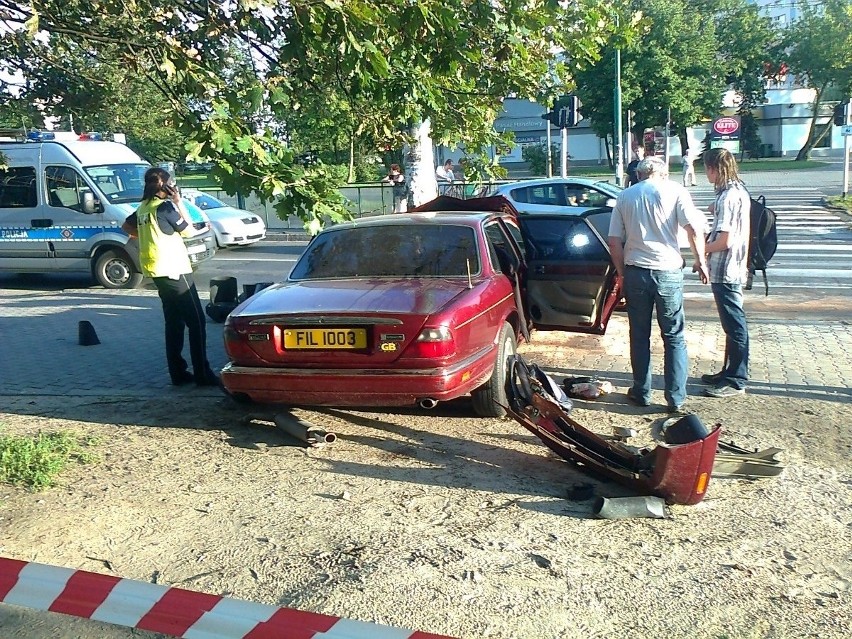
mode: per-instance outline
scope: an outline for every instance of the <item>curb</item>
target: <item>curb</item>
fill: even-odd
[[[0,557],[0,602],[79,617],[191,639],[364,639],[368,637],[386,639],[452,639],[446,636],[394,628],[382,625],[245,601],[214,595],[83,571]]]

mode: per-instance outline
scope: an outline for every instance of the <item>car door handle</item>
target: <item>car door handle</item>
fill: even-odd
[[[47,228],[53,226],[53,220],[49,218],[42,218],[38,219],[31,219],[31,226],[34,228]]]

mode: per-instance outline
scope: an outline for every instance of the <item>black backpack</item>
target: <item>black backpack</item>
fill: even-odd
[[[768,296],[768,283],[766,271],[769,261],[775,254],[778,242],[776,224],[776,215],[774,211],[766,206],[766,198],[762,195],[756,198],[751,198],[750,219],[750,236],[748,252],[748,274],[745,289],[752,290],[753,277],[758,270],[762,272],[766,295]]]

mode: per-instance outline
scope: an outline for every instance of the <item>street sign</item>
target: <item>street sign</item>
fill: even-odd
[[[738,132],[740,126],[739,117],[723,117],[716,119],[713,123],[713,130],[721,136],[732,136]]]
[[[842,136],[852,136],[852,125],[844,125],[841,129]]]

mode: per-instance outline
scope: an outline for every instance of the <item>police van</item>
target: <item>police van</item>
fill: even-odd
[[[29,139],[0,141],[0,271],[20,273],[89,271],[98,283],[107,288],[134,288],[142,281],[137,242],[121,230],[121,225],[139,204],[143,192],[145,171],[151,167],[128,147],[117,142],[87,139],[58,139],[52,134],[31,133]],[[200,218],[192,221],[195,234],[184,239],[193,266],[214,256],[216,248],[214,234],[208,222]]]

